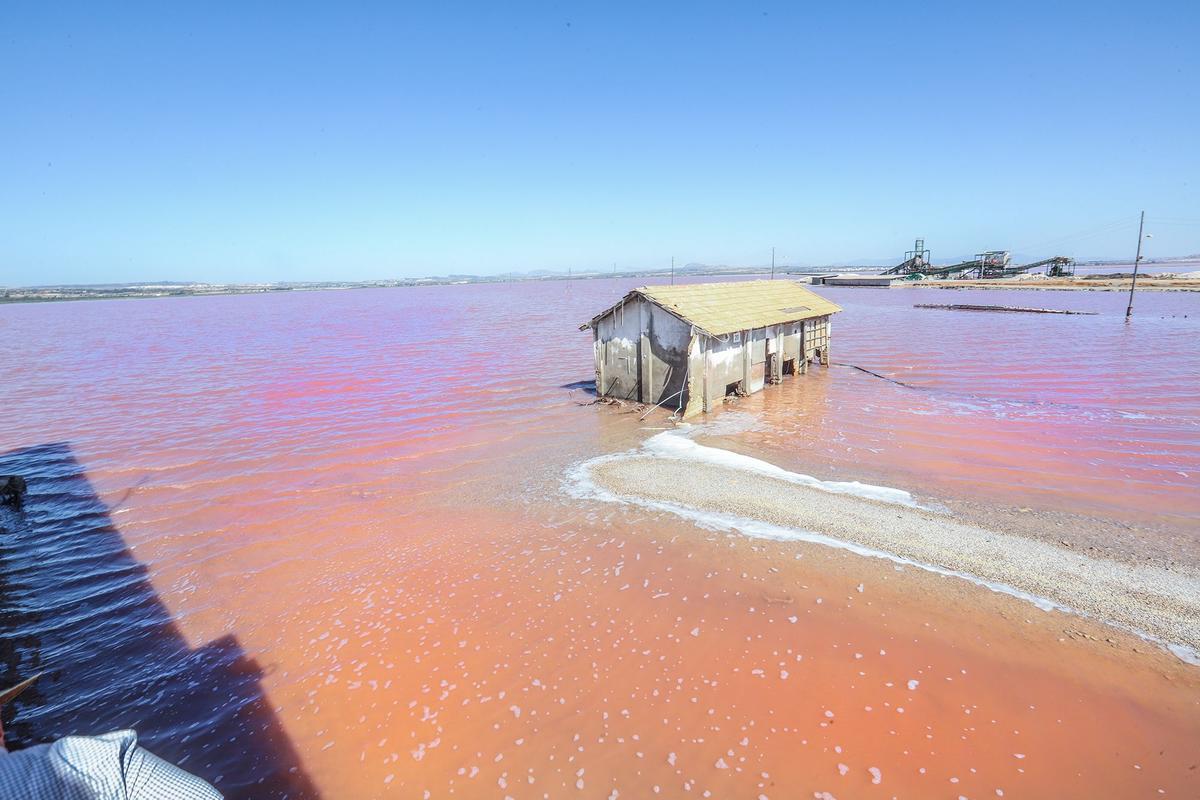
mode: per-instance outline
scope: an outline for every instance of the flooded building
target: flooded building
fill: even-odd
[[[790,375],[806,373],[809,362],[829,364],[830,316],[842,308],[795,282],[784,280],[751,281],[640,287],[580,327],[593,330],[597,393],[601,396],[632,400],[674,409],[685,418],[713,408],[727,395],[753,393]]]

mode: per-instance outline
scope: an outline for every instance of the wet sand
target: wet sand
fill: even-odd
[[[812,488],[763,474],[694,461],[646,456],[601,460],[589,468],[597,485],[630,502],[670,504],[703,524],[726,525],[755,537],[786,538],[808,532],[834,537],[836,544],[856,545],[932,567],[963,573],[977,580],[1026,593],[1031,601],[1047,606],[1044,600],[1193,651],[1200,650],[1200,573],[1190,566],[1172,570],[1087,555],[1040,541],[959,521],[945,514]]]

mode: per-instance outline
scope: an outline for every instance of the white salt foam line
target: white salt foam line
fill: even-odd
[[[1058,611],[1086,618],[1097,618],[1092,615],[1007,584],[982,578],[973,574],[921,562],[900,555],[814,532],[791,528],[736,515],[705,511],[681,504],[615,493],[598,485],[591,475],[592,466],[654,453],[645,449],[597,457],[575,465],[568,470],[566,490],[571,497],[640,507],[672,514],[688,520],[707,530],[739,533],[756,538],[813,543],[924,570],[939,575],[961,579],[978,586],[1025,601],[1044,611]],[[800,485],[831,484],[880,490],[908,497],[908,502],[891,501],[920,508],[904,490],[850,482],[839,484],[789,472],[767,462],[716,448],[699,445],[674,430],[650,438],[645,445],[666,436],[700,447],[699,460],[737,469],[745,469],[778,478],[778,472],[801,480],[783,479]],[[1125,625],[1105,621],[1171,653],[1185,663],[1200,666],[1200,653],[1185,645],[1168,642],[1150,634]],[[878,498],[853,491],[842,491],[871,499]],[[695,453],[691,448],[682,447],[677,452]],[[675,441],[665,445],[668,450],[674,449]]]
[[[781,541],[800,541],[848,551],[861,556],[878,558],[945,576],[963,579],[983,587],[1027,601],[1044,610],[1072,611],[1067,607],[1050,600],[999,582],[991,581],[963,572],[924,563],[896,554],[818,533],[783,526],[742,516],[706,511],[673,502],[653,500],[629,495],[619,495],[598,485],[591,476],[591,467],[599,463],[622,459],[629,454],[619,454],[615,456],[606,456],[576,465],[569,472],[568,493],[577,498],[632,505],[672,514],[684,518],[705,529],[721,532],[737,532],[751,537]]]
[[[872,485],[854,481],[824,481],[808,475],[789,471],[763,460],[718,448],[700,444],[680,432],[668,431],[651,437],[642,444],[642,453],[665,458],[700,461],[728,468],[754,473],[832,493],[847,494],[877,501],[921,508],[909,492],[891,487]]]

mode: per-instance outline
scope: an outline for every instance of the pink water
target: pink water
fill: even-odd
[[[925,796],[933,773],[944,796],[981,796],[1005,785],[1077,797],[1108,786],[1120,797],[1189,786],[1188,756],[1197,740],[1196,686],[1159,680],[1085,652],[1067,672],[1052,629],[1030,634],[1004,600],[970,594],[934,603],[876,564],[726,540],[677,521],[580,505],[561,490],[564,472],[580,459],[633,446],[649,433],[633,417],[591,405],[574,383],[592,378],[590,336],[576,327],[634,284],[599,280],[0,306],[3,376],[0,472],[28,473],[32,492],[23,517],[6,516],[6,680],[45,667],[40,693],[5,713],[6,728],[26,742],[74,731],[136,726],[153,748],[218,783],[230,796],[548,796],[652,792],[781,797],[877,791],[867,767],[882,768],[887,796]],[[738,405],[765,423],[727,443],[817,476],[860,477],[925,494],[1118,518],[1166,535],[1195,537],[1200,525],[1200,297],[1145,293],[1127,326],[1119,294],[829,289],[846,311],[834,320],[833,358],[904,382],[905,387],[840,365],[770,389]],[[984,302],[1099,310],[1099,316],[987,315],[911,309],[913,302]],[[963,707],[992,720],[983,730],[963,722]],[[852,652],[892,654],[865,670]],[[904,703],[908,717],[863,713]],[[918,676],[924,691],[893,695]]]
[[[888,477],[913,491],[984,498],[1000,504],[1058,509],[1196,533],[1200,518],[1200,295],[1179,293],[1141,294],[1132,323],[1122,322],[1127,295],[1109,292],[1044,292],[981,290],[871,290],[831,288],[825,292],[847,309],[836,318],[835,362],[855,364],[905,384],[899,385],[850,369],[832,370],[761,402],[772,424],[751,443],[807,465],[825,462],[839,471]],[[1096,317],[913,309],[914,303],[1008,305],[1098,312]],[[820,437],[796,435],[806,430],[826,432]]]

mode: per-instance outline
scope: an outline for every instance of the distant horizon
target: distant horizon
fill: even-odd
[[[670,261],[736,264],[782,263],[897,263],[920,235],[936,256],[1005,248],[1033,259],[1060,254],[1083,259],[1132,257],[1140,210],[1147,210],[1146,255],[1200,252],[1200,150],[1194,143],[1200,124],[1200,5],[1170,0],[1138,8],[1114,3],[805,7],[770,0],[753,8],[704,4],[365,6],[355,8],[99,6],[17,2],[0,7],[0,71],[21,77],[0,87],[7,118],[0,156],[0,285],[86,284],[174,279],[240,283],[371,280],[465,273],[496,274],[552,269],[647,269]]]
[[[376,283],[445,282],[462,279],[480,282],[511,280],[565,279],[573,276],[578,279],[668,274],[671,267],[667,265],[619,270],[561,268],[505,272],[501,273],[471,272],[361,278],[347,277],[338,279],[251,281],[222,281],[186,278],[155,278],[124,281],[103,281],[76,283],[54,282],[18,285],[0,284],[0,290],[19,290],[54,288],[189,286],[224,286],[363,285]],[[769,274],[771,264],[717,264],[702,262],[675,265],[676,272],[698,276],[724,274]],[[789,270],[868,269],[884,269],[896,263],[864,261],[842,261],[825,264],[775,264],[775,271],[782,274]],[[1200,263],[1200,253],[1181,256],[1162,256],[1155,258],[1142,258],[1142,267]],[[1076,261],[1082,265],[1111,266],[1132,266],[1134,258],[1081,258]],[[947,265],[967,259],[935,259],[931,262],[936,265]],[[1030,263],[1034,260],[1018,259],[1014,257],[1013,264]]]

